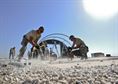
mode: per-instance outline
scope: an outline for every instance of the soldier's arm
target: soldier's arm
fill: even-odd
[[[37,44],[33,41],[33,38],[34,37],[30,36],[29,42],[33,47]]]
[[[41,37],[41,34],[35,41],[36,44]]]
[[[75,43],[75,41],[73,41],[72,49],[73,47],[74,49]]]

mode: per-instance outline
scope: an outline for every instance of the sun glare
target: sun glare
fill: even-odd
[[[118,15],[118,0],[83,0],[83,6],[86,12],[93,17],[97,19],[108,19],[116,15],[117,13]]]

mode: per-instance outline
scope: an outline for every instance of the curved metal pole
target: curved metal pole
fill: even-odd
[[[67,47],[67,45],[61,41],[60,41],[63,45]],[[45,40],[44,41],[53,39],[51,38]],[[57,39],[56,38],[56,40],[57,40]],[[70,45],[70,44],[69,43],[69,45]]]
[[[42,40],[50,36],[55,35],[61,35],[66,37],[69,38],[69,36],[65,34],[59,33],[53,33],[51,34],[50,34],[46,36],[41,39]]]
[[[50,37],[43,39],[43,41],[49,39],[50,38],[54,39],[52,38],[57,38],[61,39],[65,41],[69,44],[71,43],[65,39],[61,37],[55,36],[51,36],[53,37]]]
[[[56,36],[51,36],[53,37],[48,37],[46,40],[46,38],[39,42],[41,42],[52,38],[53,40],[53,38],[57,38],[62,40],[66,42],[70,45],[71,45],[71,43],[63,38]]]

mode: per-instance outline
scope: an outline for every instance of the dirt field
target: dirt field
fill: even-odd
[[[47,61],[33,60],[23,61],[20,63],[13,61],[13,60],[11,61],[7,59],[0,59],[0,84],[117,84],[118,82],[118,57],[102,57],[98,58],[90,58],[87,60],[83,60],[77,59],[77,58],[72,61],[71,61],[67,59],[59,59],[55,61]],[[31,64],[31,65],[29,64],[30,62]],[[25,65],[23,64],[26,63]]]

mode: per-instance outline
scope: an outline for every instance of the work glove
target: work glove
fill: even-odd
[[[39,45],[35,45],[35,48],[39,49],[40,48]]]

